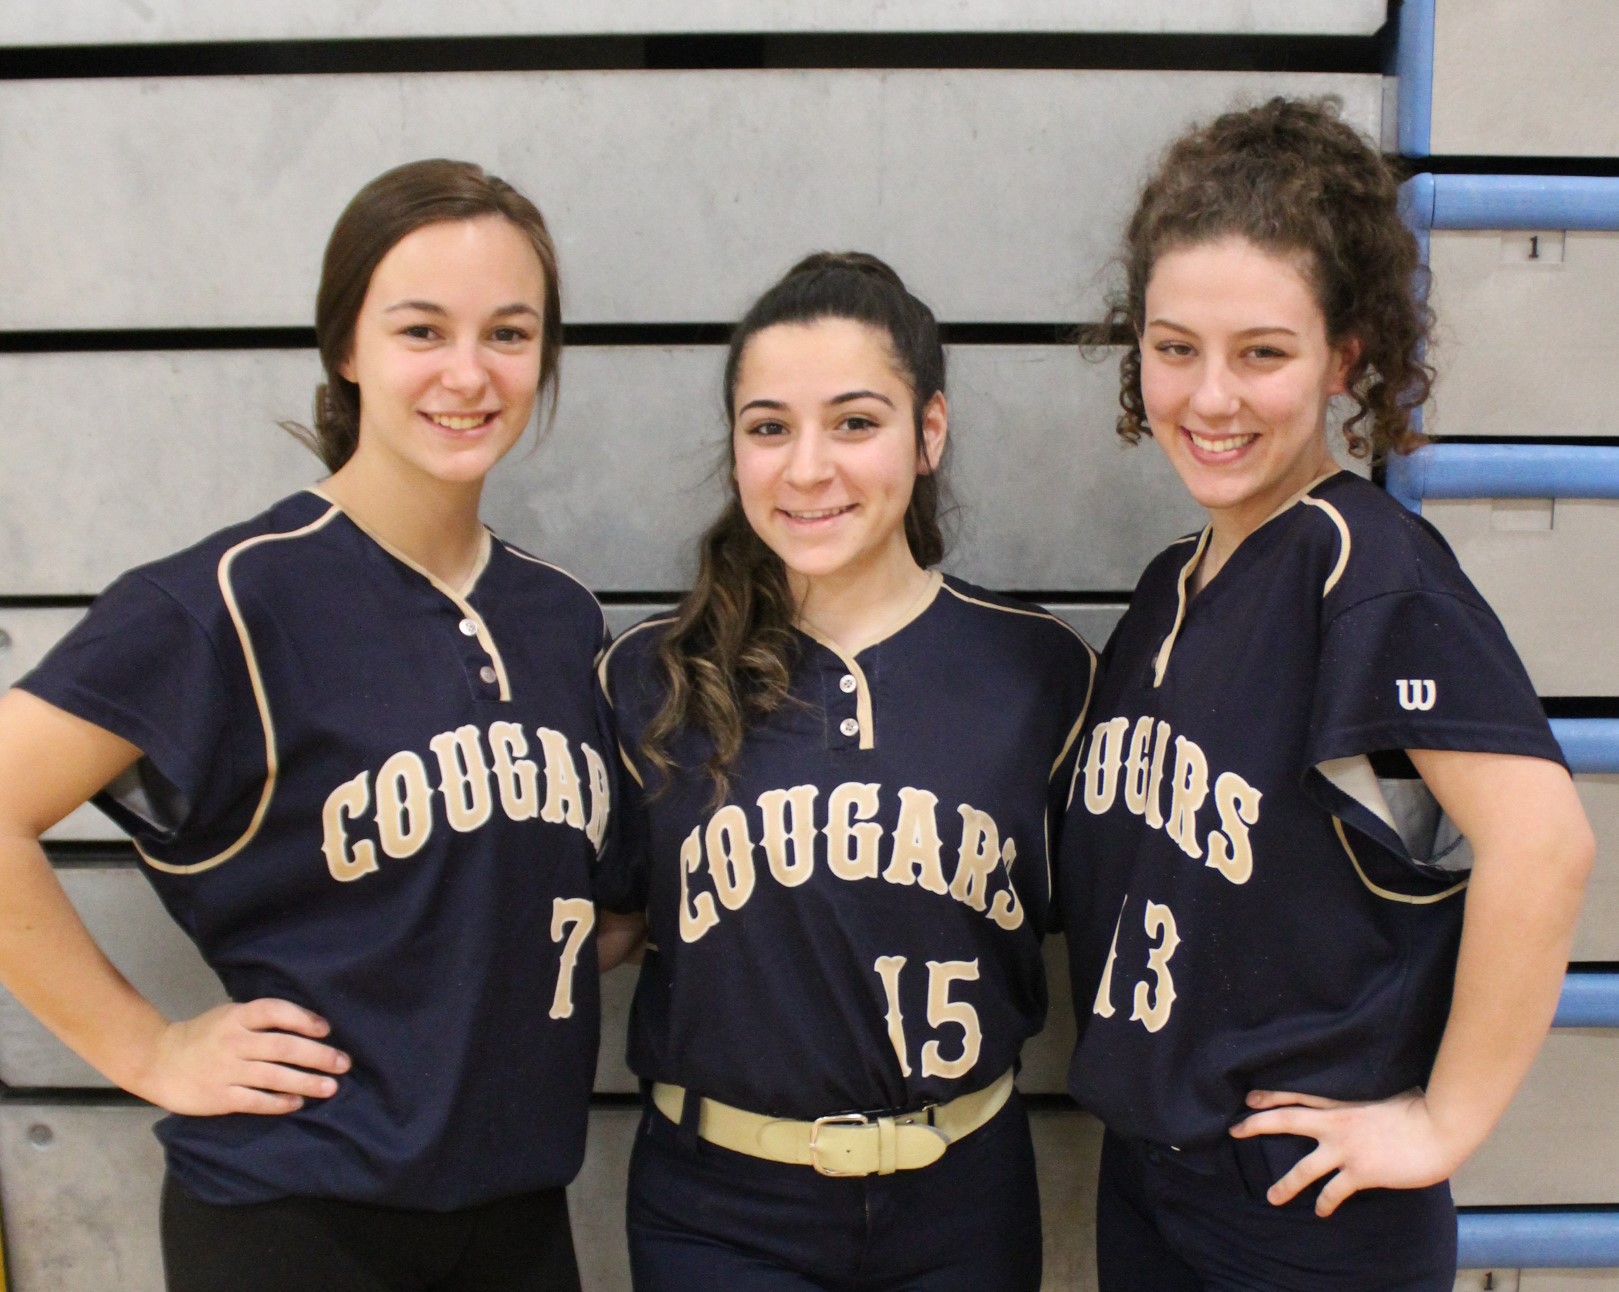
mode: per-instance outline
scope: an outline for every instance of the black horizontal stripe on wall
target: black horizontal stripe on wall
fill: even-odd
[[[0,332],[0,353],[61,353],[216,350],[314,349],[317,341],[313,327],[214,327],[194,328],[27,330]],[[612,347],[721,346],[729,342],[732,324],[725,322],[565,323],[564,340],[566,345]],[[1008,346],[1070,345],[1098,324],[1033,322],[987,323],[941,323],[942,339],[951,345]],[[1126,344],[1130,333],[1121,327],[1105,335],[1105,344]]]
[[[1535,175],[1589,177],[1619,177],[1619,158],[1445,155],[1432,157],[1404,158],[1404,165],[1409,173],[1509,175]]]
[[[1430,436],[1431,443],[1477,446],[1494,445],[1519,446],[1562,446],[1619,447],[1619,436],[1597,436],[1548,434],[1534,436],[1472,435]]]
[[[1542,698],[1542,706],[1548,717],[1554,719],[1619,719],[1619,697],[1601,696],[1557,696]]]
[[[1039,32],[889,33],[657,34],[637,36],[512,35],[270,40],[16,47],[0,49],[0,79],[100,78],[438,72],[459,71],[822,68],[1129,70],[1213,70],[1279,72],[1378,73],[1385,63],[1385,35],[1359,36]]]

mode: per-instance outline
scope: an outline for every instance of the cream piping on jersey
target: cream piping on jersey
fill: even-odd
[[[1330,504],[1312,497],[1306,496],[1300,500],[1305,504],[1318,508],[1328,516],[1336,527],[1340,536],[1340,550],[1338,559],[1323,586],[1321,597],[1325,598],[1337,584],[1345,571],[1350,556],[1351,540],[1349,529],[1345,520],[1340,512]]]
[[[854,679],[856,688],[856,720],[859,726],[859,750],[867,750],[875,748],[873,703],[868,679],[853,655],[800,615],[797,625],[804,633],[836,655]],[[936,570],[928,570],[926,582],[917,598],[905,608],[895,620],[881,629],[872,639],[861,646],[863,652],[891,638],[918,618],[932,605],[944,583],[942,574]]]
[[[1213,528],[1206,526],[1196,538],[1194,551],[1180,572],[1177,582],[1177,611],[1172,627],[1159,649],[1155,661],[1153,687],[1158,688],[1164,679],[1173,645],[1184,622],[1188,601],[1188,584],[1201,559],[1210,539]],[[1182,543],[1193,541],[1189,538],[1178,540]]]
[[[1365,887],[1376,896],[1390,901],[1413,905],[1429,905],[1445,900],[1466,889],[1470,881],[1466,878],[1437,893],[1425,896],[1402,894],[1381,887],[1373,883],[1364,872],[1350,843],[1341,820],[1335,815],[1332,819],[1335,832],[1351,862],[1357,875]]]
[[[482,616],[472,607],[467,598],[486,568],[492,555],[493,539],[489,529],[480,525],[480,551],[471,571],[460,590],[452,587],[356,520],[317,487],[307,490],[326,500],[364,535],[389,555],[422,577],[435,589],[455,604],[465,620],[475,625],[476,639],[488,657],[495,672],[501,701],[510,701],[511,695],[509,679],[502,656]]]
[[[610,658],[624,642],[641,631],[651,628],[666,626],[675,622],[678,616],[670,615],[665,617],[650,619],[633,627],[621,635],[605,650],[601,652],[596,665],[598,682],[609,708],[615,708],[608,684],[608,666]],[[621,763],[640,788],[645,789],[645,782],[622,743],[618,742],[617,747]]]
[[[309,524],[287,532],[261,535],[245,540],[226,551],[217,566],[217,581],[240,643],[264,736],[266,768],[264,782],[255,812],[244,833],[231,845],[211,858],[188,864],[167,863],[153,858],[136,844],[137,852],[147,864],[160,871],[173,874],[194,874],[209,870],[233,858],[255,837],[267,813],[278,778],[279,764],[273,721],[258,661],[230,579],[231,568],[239,554],[259,545],[304,537],[320,530],[343,512],[332,503],[329,510]]]

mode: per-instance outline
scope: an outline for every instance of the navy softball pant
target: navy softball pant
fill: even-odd
[[[1453,1292],[1457,1253],[1456,1218],[1448,1183],[1417,1190],[1368,1190],[1351,1195],[1328,1219],[1316,1216],[1313,1209],[1319,1186],[1311,1186],[1289,1204],[1278,1208],[1264,1200],[1265,1191],[1314,1142],[1287,1137],[1262,1137],[1186,1152],[1109,1133],[1105,1136],[1097,1202],[1097,1255],[1100,1292]]]
[[[926,1168],[857,1178],[826,1178],[807,1166],[778,1163],[737,1153],[698,1139],[694,1126],[678,1126],[648,1104],[632,1154],[627,1210],[630,1255],[635,1292],[1038,1292],[1041,1275],[1041,1227],[1033,1151],[1026,1112],[1016,1094],[988,1124],[950,1146],[942,1158]]]

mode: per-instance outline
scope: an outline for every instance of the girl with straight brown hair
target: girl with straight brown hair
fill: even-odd
[[[391,170],[363,188],[339,218],[326,251],[316,312],[324,375],[308,440],[332,475],[253,518],[118,579],[49,656],[0,703],[0,975],[16,997],[108,1079],[170,1113],[156,1128],[167,1154],[162,1229],[169,1292],[577,1290],[564,1189],[580,1164],[598,1033],[589,874],[607,826],[609,737],[599,725],[591,669],[605,632],[594,598],[566,575],[489,534],[477,517],[483,481],[555,392],[562,323],[555,251],[539,210],[507,184],[466,162],[422,161]],[[232,1002],[185,1021],[168,1021],[111,966],[73,911],[37,839],[90,798],[131,835],[149,881],[221,979]]]

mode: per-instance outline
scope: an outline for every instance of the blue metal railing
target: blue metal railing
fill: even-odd
[[[1619,1267],[1619,1210],[1583,1210],[1577,1211],[1463,1212],[1458,1216],[1459,1264],[1462,1268],[1592,1268]]]
[[[1522,229],[1608,231],[1619,229],[1619,178],[1608,176],[1445,174],[1422,173],[1402,184],[1402,211],[1411,227],[1418,230]]]
[[[1449,442],[1428,445],[1409,455],[1392,455],[1388,461],[1385,481],[1388,491],[1413,511],[1419,512],[1424,498],[1542,498],[1619,499],[1619,447],[1577,445],[1501,445]]]

